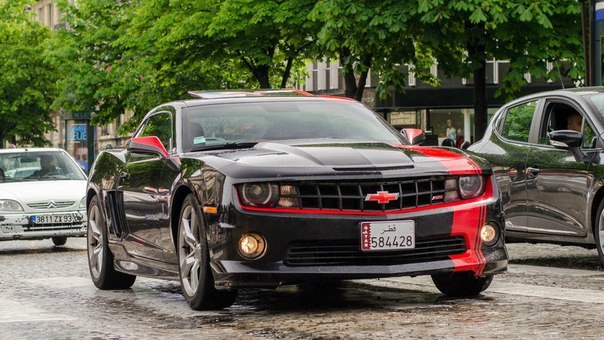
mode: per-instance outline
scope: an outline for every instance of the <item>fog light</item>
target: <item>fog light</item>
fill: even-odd
[[[497,241],[498,237],[498,233],[497,228],[489,224],[485,224],[481,229],[480,236],[483,243],[489,246],[495,244]]]
[[[241,236],[239,243],[239,250],[241,255],[246,258],[251,259],[255,259],[260,257],[264,254],[266,247],[266,243],[263,237],[257,234],[253,233],[249,233]]]

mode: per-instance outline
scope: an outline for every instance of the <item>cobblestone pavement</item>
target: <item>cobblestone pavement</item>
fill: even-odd
[[[284,287],[277,290],[243,290],[232,307],[218,312],[199,312],[190,310],[182,297],[177,282],[139,278],[130,291],[100,291],[93,286],[88,274],[84,239],[69,239],[66,247],[53,247],[51,240],[39,241],[0,242],[0,339],[132,339],[189,338],[276,339],[447,338],[460,339],[523,338],[546,339],[575,338],[602,338],[601,328],[604,323],[604,270],[598,263],[595,250],[551,245],[512,244],[508,247],[511,259],[508,273],[496,276],[493,285],[477,299],[451,299],[439,294],[427,277],[352,281],[341,287],[322,291],[293,287]]]

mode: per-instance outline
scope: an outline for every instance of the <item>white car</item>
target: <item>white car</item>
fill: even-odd
[[[85,195],[87,179],[86,175],[77,163],[66,151],[56,148],[29,148],[27,149],[0,149],[0,241],[8,240],[41,239],[52,238],[54,245],[65,245],[67,237],[86,236],[86,208]]]

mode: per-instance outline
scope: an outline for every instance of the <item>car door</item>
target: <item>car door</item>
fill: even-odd
[[[494,133],[491,134],[490,141],[480,150],[480,154],[485,156],[491,163],[502,195],[502,199],[506,216],[506,228],[510,230],[525,231],[527,224],[527,195],[526,188],[527,184],[526,171],[526,160],[528,153],[529,140],[531,133],[531,125],[539,103],[538,99],[532,99],[503,109],[494,122]]]
[[[169,228],[169,204],[171,196],[170,190],[179,172],[171,161],[155,153],[138,150],[128,152],[126,156],[126,163],[120,177],[120,185],[119,189],[123,195],[123,205],[128,233],[124,241],[125,246],[130,254],[150,259],[164,261],[165,242],[163,242],[162,236]],[[157,136],[167,150],[174,150],[174,119],[173,112],[160,110],[148,118],[134,137]]]
[[[566,236],[585,236],[588,219],[588,192],[592,182],[592,177],[588,171],[589,163],[575,157],[569,150],[556,148],[548,142],[548,133],[557,130],[580,129],[584,136],[583,140],[582,151],[587,152],[591,148],[595,136],[593,127],[587,116],[578,104],[563,98],[549,98],[544,103],[539,113],[539,118],[533,122],[538,125],[538,134],[531,144],[527,159],[526,175],[527,179],[527,196],[528,200],[527,211],[527,231],[533,233]],[[577,117],[579,113],[583,125],[576,128],[572,127],[573,117]]]

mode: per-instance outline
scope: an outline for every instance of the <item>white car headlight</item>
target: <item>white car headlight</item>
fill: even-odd
[[[0,211],[23,211],[23,209],[21,205],[16,201],[7,199],[0,199]]]
[[[465,199],[472,198],[478,196],[484,192],[484,181],[482,176],[478,175],[472,175],[468,176],[459,176],[459,188],[461,197]]]
[[[86,207],[86,197],[83,197],[81,200],[79,205],[79,209],[85,209]]]

